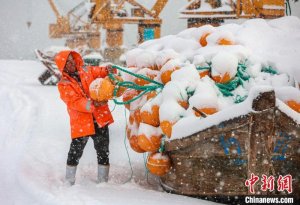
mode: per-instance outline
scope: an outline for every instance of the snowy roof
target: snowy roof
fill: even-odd
[[[181,17],[186,17],[190,16],[191,17],[195,15],[192,15],[197,13],[197,16],[202,14],[202,15],[206,16],[205,13],[207,13],[207,15],[214,13],[221,13],[226,12],[226,14],[231,15],[227,12],[234,12],[234,9],[232,5],[232,2],[227,0],[223,0],[220,2],[220,6],[214,7],[212,7],[212,5],[204,0],[195,0],[193,1],[188,3],[185,7],[181,9]]]

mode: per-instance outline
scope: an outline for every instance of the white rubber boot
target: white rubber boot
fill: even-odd
[[[98,164],[98,170],[97,183],[108,182],[109,168],[111,167],[108,165],[102,165]]]
[[[74,185],[75,183],[75,178],[77,166],[71,166],[67,165],[66,168],[66,177],[65,175],[66,184],[70,185]]]

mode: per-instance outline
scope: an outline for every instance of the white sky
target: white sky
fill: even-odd
[[[26,59],[34,58],[33,50],[37,48],[42,49],[54,45],[59,45],[63,46],[64,42],[65,41],[59,40],[48,39],[48,27],[49,23],[54,23],[56,19],[47,0],[1,0],[0,15],[1,15],[0,22],[0,43],[1,47],[0,54],[0,59]],[[163,20],[162,31],[162,35],[175,34],[186,28],[186,20],[178,19],[179,13],[179,9],[183,7],[187,2],[187,0],[170,0],[160,16]],[[131,45],[135,43],[137,38],[137,27],[130,25],[125,27],[124,43],[128,45]],[[83,0],[55,0],[58,7],[63,11],[64,13]],[[293,15],[300,17],[300,3],[291,2],[292,12]],[[154,0],[138,0],[140,3],[145,2],[144,5],[149,8],[153,5]],[[27,20],[33,22],[29,30],[26,24]]]

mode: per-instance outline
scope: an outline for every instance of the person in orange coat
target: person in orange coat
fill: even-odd
[[[58,88],[61,98],[66,104],[70,119],[71,134],[72,140],[68,156],[66,170],[66,182],[72,186],[75,182],[75,178],[77,166],[82,155],[85,146],[90,136],[93,139],[95,148],[97,153],[98,167],[98,175],[97,182],[108,182],[109,164],[109,134],[108,125],[113,123],[113,118],[109,109],[107,102],[96,102],[91,99],[89,93],[89,85],[97,78],[103,78],[107,76],[109,72],[114,72],[109,65],[101,67],[97,66],[84,67],[81,55],[74,51],[66,50],[58,53],[55,58],[56,65],[62,73],[62,77],[58,84]]]

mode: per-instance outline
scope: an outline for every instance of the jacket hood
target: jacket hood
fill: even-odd
[[[57,66],[61,73],[63,73],[64,68],[66,64],[67,60],[70,54],[73,57],[76,64],[77,71],[82,65],[83,67],[83,62],[82,58],[79,53],[76,52],[71,50],[63,50],[65,51],[60,51],[55,57],[55,62]]]

